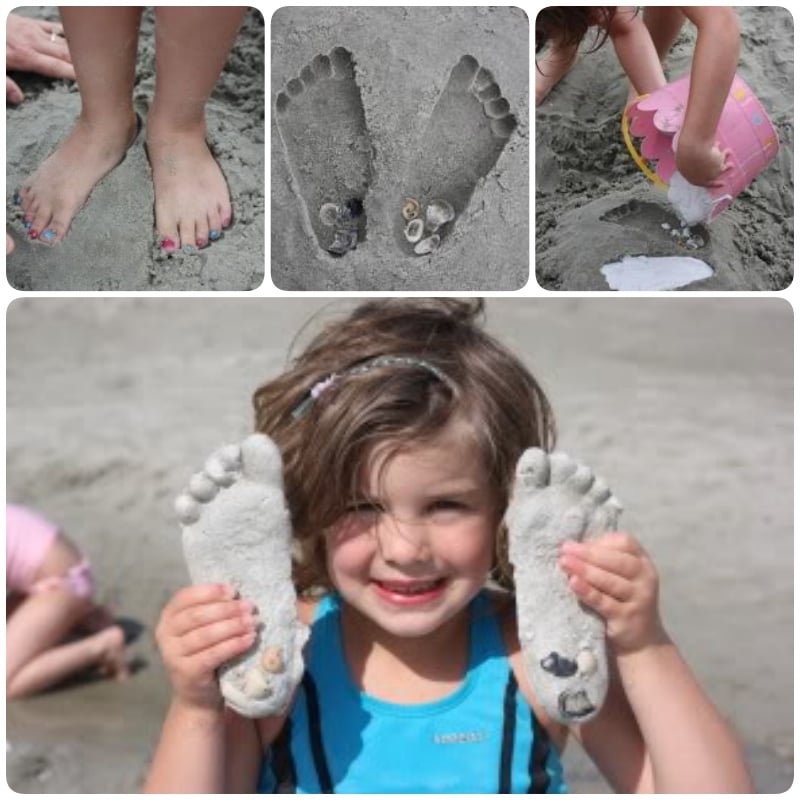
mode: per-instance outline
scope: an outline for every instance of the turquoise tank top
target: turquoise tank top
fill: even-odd
[[[482,592],[470,604],[470,652],[466,676],[460,687],[445,698],[429,703],[406,705],[385,702],[359,691],[348,672],[340,632],[340,598],[334,594],[325,596],[318,605],[306,654],[306,672],[292,709],[280,735],[267,754],[261,769],[259,792],[270,793],[566,793],[559,753],[520,693],[510,666],[490,598]]]

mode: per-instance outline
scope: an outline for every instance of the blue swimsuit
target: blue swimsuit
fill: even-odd
[[[490,598],[481,592],[470,605],[470,652],[466,677],[459,688],[445,698],[431,703],[404,705],[386,702],[362,693],[352,681],[345,661],[340,632],[340,601],[337,595],[325,595],[317,609],[306,654],[306,672],[289,717],[263,764],[259,792],[266,793],[558,793],[566,791],[558,752],[520,693],[510,666]]]

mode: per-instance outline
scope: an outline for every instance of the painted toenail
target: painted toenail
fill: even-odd
[[[190,245],[185,245],[182,247],[182,251],[187,254],[191,254],[195,252],[196,252],[196,248],[194,246]]]
[[[199,239],[195,242],[198,248],[203,248],[207,246],[208,242],[204,239]]]
[[[39,232],[35,230],[30,230],[29,233],[29,237],[33,239],[34,239],[38,238],[39,234]]]
[[[231,223],[231,217],[227,217],[222,220],[222,224],[223,228],[227,228]]]
[[[52,229],[47,229],[42,233],[41,238],[45,240],[50,241],[54,240],[57,236],[57,232]]]
[[[167,238],[161,240],[160,244],[161,248],[168,250],[175,249],[177,244],[172,240]]]
[[[24,221],[23,222],[23,228],[27,230],[31,228],[32,224],[33,223],[27,220],[26,220]]]
[[[210,240],[214,241],[220,238],[221,235],[219,231],[215,230],[210,230],[209,235]]]
[[[20,193],[15,192],[12,198],[12,203],[15,205],[20,205],[21,203],[21,198],[19,194]]]

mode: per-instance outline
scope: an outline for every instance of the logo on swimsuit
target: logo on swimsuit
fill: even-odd
[[[434,734],[433,741],[437,744],[454,744],[477,743],[487,740],[489,736],[488,732],[484,731],[470,731],[464,732]]]

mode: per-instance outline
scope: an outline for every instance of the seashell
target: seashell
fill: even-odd
[[[436,250],[440,244],[440,237],[438,234],[434,234],[417,243],[414,248],[414,252],[417,254],[422,255],[430,253]]]
[[[266,648],[262,654],[260,663],[264,670],[274,674],[284,672],[285,666],[280,647],[272,645]]]
[[[455,215],[452,205],[443,199],[434,199],[426,208],[425,213],[425,217],[428,228],[431,232],[435,232],[440,227],[453,219]]]
[[[328,202],[321,206],[319,212],[319,218],[323,225],[330,227],[335,224],[338,216],[339,210],[336,204]]]
[[[418,218],[420,215],[421,211],[419,202],[411,198],[406,198],[406,201],[402,208],[401,213],[404,219],[408,221]]]
[[[407,223],[404,233],[407,240],[412,243],[416,243],[422,238],[424,231],[424,222],[420,219],[413,219]]]
[[[263,673],[261,669],[254,667],[248,670],[245,674],[243,682],[242,689],[245,695],[250,698],[266,698],[272,694],[272,690],[269,677]]]
[[[587,677],[592,675],[597,671],[598,665],[595,655],[589,649],[582,649],[577,655],[576,661],[580,677]]]
[[[335,255],[342,255],[350,250],[355,248],[357,244],[357,230],[349,229],[341,229],[336,232],[334,240],[331,245],[327,248],[329,252]]]

